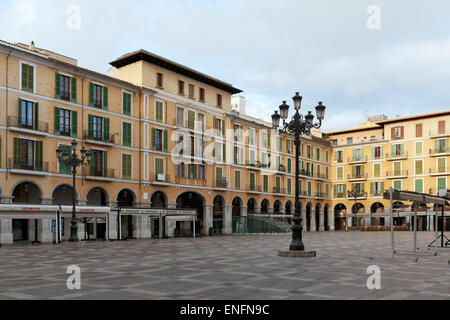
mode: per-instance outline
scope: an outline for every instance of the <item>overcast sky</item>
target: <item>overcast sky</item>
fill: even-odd
[[[318,101],[323,101],[327,108],[324,130],[333,130],[356,126],[365,120],[367,116],[384,113],[390,117],[446,109],[450,109],[450,1],[446,0],[370,0],[307,0],[182,0],[178,1],[162,0],[131,1],[107,0],[58,1],[52,0],[0,0],[0,39],[12,42],[29,42],[33,39],[37,45],[78,59],[80,65],[106,74],[110,62],[122,54],[142,48],[223,80],[243,90],[248,101],[247,114],[269,120],[274,109],[285,99],[292,105],[292,97],[297,90],[304,96],[304,111],[314,108]],[[74,4],[80,9],[80,26],[76,27],[75,11],[67,11]],[[375,20],[375,11],[366,12],[372,4],[380,8],[380,20]],[[379,21],[381,29],[368,29],[368,19],[372,27]]]

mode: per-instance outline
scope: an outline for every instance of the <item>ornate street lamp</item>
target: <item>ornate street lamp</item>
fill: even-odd
[[[59,146],[56,152],[57,158],[59,162],[63,164],[72,168],[73,181],[72,198],[72,212],[71,229],[70,242],[77,242],[79,241],[77,233],[78,232],[78,228],[76,216],[75,199],[76,172],[78,166],[83,166],[88,167],[91,160],[91,153],[86,151],[83,145],[81,152],[81,158],[78,158],[76,151],[78,142],[74,139],[71,144],[72,146],[72,154],[67,152],[63,152]]]
[[[357,198],[363,198],[367,197],[367,192],[356,190],[347,191],[347,193],[349,198],[354,198],[355,203],[354,206],[354,215],[356,227],[356,229],[358,229],[358,225],[357,210]],[[352,224],[353,226],[353,223]]]
[[[281,133],[285,133],[295,136],[296,156],[295,154],[296,166],[296,175],[295,212],[293,220],[294,224],[292,228],[292,242],[290,246],[290,251],[306,251],[302,240],[302,226],[301,207],[299,191],[299,183],[300,169],[299,165],[300,151],[301,144],[300,139],[301,135],[310,135],[312,129],[319,129],[321,126],[324,118],[326,107],[322,105],[321,101],[316,108],[316,111],[318,122],[314,123],[314,115],[310,112],[304,116],[300,114],[300,111],[303,97],[297,92],[293,98],[295,113],[290,122],[286,122],[289,114],[289,105],[286,104],[285,100],[279,108],[281,112],[276,111],[272,118],[273,129],[279,129]],[[282,128],[280,130],[280,120],[283,120]]]

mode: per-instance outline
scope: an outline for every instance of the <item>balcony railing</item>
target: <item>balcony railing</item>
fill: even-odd
[[[301,171],[300,169],[300,174],[301,176],[312,177],[312,173],[306,170],[302,169]]]
[[[317,178],[323,180],[327,180],[327,176],[324,174],[317,174]]]
[[[388,170],[390,171],[386,171],[386,177],[390,178],[403,177],[408,177],[409,173],[409,170]]]
[[[9,158],[8,161],[8,169],[12,169],[29,171],[40,172],[49,172],[49,163],[44,161],[37,161],[32,165],[30,165],[26,159],[17,159]]]
[[[351,163],[362,162],[366,162],[368,161],[368,157],[366,156],[364,157],[348,157],[348,161],[346,162]]]
[[[278,169],[279,173],[280,172],[286,173],[287,172],[287,168],[283,165],[280,165]]]
[[[22,119],[17,116],[8,116],[7,121],[7,125],[11,127],[32,130],[47,133],[49,132],[49,126],[47,122],[39,121],[34,121],[34,118],[31,126],[22,123]]]
[[[115,137],[119,134],[110,134],[106,136],[102,133],[100,136],[96,136],[92,133],[94,132],[89,132],[89,130],[84,130],[83,135],[85,140],[97,141],[102,142],[116,144]]]
[[[448,174],[449,171],[448,168],[444,167],[440,168],[434,169],[429,168],[429,174],[432,175],[444,175]]]
[[[286,194],[286,190],[285,188],[277,187],[273,187],[273,193],[278,194]]]
[[[408,152],[406,152],[401,153],[395,153],[391,154],[387,153],[386,155],[386,159],[391,160],[399,159],[404,158],[408,158],[409,155]]]
[[[327,197],[325,193],[320,192],[316,192],[318,193],[315,193],[315,197],[318,198],[325,198]]]
[[[262,188],[261,185],[246,185],[246,191],[253,192],[262,192]]]
[[[443,154],[450,153],[450,147],[438,147],[440,148],[429,149],[429,154],[432,155],[438,155]]]
[[[159,174],[153,173],[151,174],[150,175],[150,181],[153,182],[170,183],[171,180],[169,175],[163,174]]]
[[[117,170],[106,168],[108,169],[103,169],[99,172],[93,172],[92,173],[91,168],[84,168],[84,176],[86,176],[88,178],[103,178],[114,179],[116,178],[115,171]]]
[[[215,187],[218,188],[224,189],[228,188],[228,183],[226,178],[221,178],[223,179],[216,179],[215,182]]]
[[[365,174],[354,174],[350,175],[349,173],[348,178],[348,180],[364,180],[362,179],[366,180],[368,179],[368,175],[367,173]]]

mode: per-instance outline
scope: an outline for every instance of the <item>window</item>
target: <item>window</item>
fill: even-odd
[[[382,196],[384,192],[384,183],[382,182],[375,182],[371,184],[371,196]]]
[[[404,127],[395,127],[393,128],[392,129],[392,139],[396,140],[403,139],[403,137]]]
[[[241,172],[236,170],[235,173],[235,188],[236,190],[240,190],[241,186],[240,179],[241,181]]]
[[[375,164],[374,165],[374,177],[380,177],[381,175],[381,164],[377,163]]]
[[[60,75],[60,98],[63,100],[69,101],[70,99],[70,77],[62,75]]]
[[[415,160],[415,173],[416,175],[420,175],[423,174],[423,160]]]
[[[199,99],[201,102],[205,102],[205,89],[201,88],[199,90]]]
[[[292,194],[292,180],[293,179],[289,178],[287,180],[287,194],[290,195]]]
[[[446,139],[440,139],[435,141],[435,153],[444,153],[448,152],[448,140]]]
[[[404,149],[402,144],[397,144],[393,146],[393,156],[403,156],[403,149]]]
[[[357,192],[358,193],[364,192],[364,184],[362,183],[354,183],[353,186],[353,190]]]
[[[96,85],[94,83],[94,107],[101,108],[103,107],[102,102],[102,86]]]
[[[184,126],[184,109],[179,107],[177,107],[176,116],[177,126]]]
[[[267,192],[266,193],[269,191],[269,177],[267,175],[263,175],[263,192]]]
[[[308,196],[311,197],[312,195],[312,182],[310,181],[308,181]]]
[[[184,82],[180,80],[178,82],[178,94],[183,95],[184,95]]]
[[[125,146],[131,147],[132,141],[132,124],[127,122],[123,122],[122,135],[122,144]]]
[[[416,179],[415,182],[415,192],[422,193],[424,192],[424,180],[422,179]]]
[[[198,122],[197,124],[198,126],[197,130],[202,131],[204,131],[204,114],[198,113],[197,116],[197,122]]]
[[[224,188],[222,187],[224,186],[223,181],[222,168],[220,167],[216,167],[216,187],[220,188]]]
[[[353,144],[353,137],[348,137],[347,140],[347,144]]]
[[[438,124],[438,133],[439,135],[444,134],[445,134],[445,120],[441,120],[443,121],[439,121]]]
[[[422,130],[423,128],[422,124],[416,124],[415,131],[416,129],[416,138],[421,138],[423,134]]]
[[[249,131],[249,144],[254,146],[255,144],[256,146],[256,129],[254,128],[250,128]]]
[[[160,158],[155,158],[155,176],[162,175],[165,173],[164,168],[164,159]]]
[[[189,109],[187,114],[188,116],[187,122],[187,127],[192,130],[195,130],[195,111],[190,110]]]
[[[206,173],[205,165],[199,165],[198,168],[198,179],[203,180],[205,180],[206,175],[205,171]]]
[[[292,154],[292,142],[291,140],[287,140],[287,152],[288,154]]]
[[[217,97],[217,105],[218,107],[222,107],[222,95],[218,94]]]
[[[97,116],[92,116],[93,124],[92,134],[91,138],[98,140],[102,140],[103,125],[102,118]]]
[[[444,176],[443,178],[438,178],[437,181],[437,187],[438,191],[442,189],[447,189],[447,180]]]
[[[346,185],[344,184],[340,184],[335,186],[335,198],[344,198],[346,193]]]
[[[255,150],[249,150],[249,164],[250,166],[254,166],[255,164]]]
[[[69,136],[71,135],[70,124],[70,114],[71,112],[69,110],[59,109],[59,119],[60,117],[59,124],[59,131],[60,135]]]
[[[373,159],[380,159],[381,157],[381,146],[376,146],[378,147],[374,147],[373,150],[374,154],[373,155]]]
[[[338,167],[337,170],[337,180],[343,180],[344,176],[344,168],[342,167]]]
[[[269,135],[267,131],[263,131],[262,134],[262,144],[264,148],[269,148]]]
[[[339,145],[338,144],[338,139],[333,139],[332,141],[332,145],[335,146]]]
[[[321,153],[320,148],[316,148],[316,160],[319,161],[321,160]]]
[[[160,101],[155,101],[155,121],[162,123],[164,122],[163,117],[164,119],[164,103]]]
[[[189,179],[196,179],[197,177],[197,166],[194,164],[189,164],[188,169],[189,169],[188,171],[188,175]]]
[[[438,158],[437,161],[437,172],[440,173],[446,172],[446,158]]]
[[[26,170],[34,170],[35,164],[35,145],[34,141],[22,139],[20,139],[20,157],[18,160],[20,161],[20,165],[18,168]]]
[[[19,120],[20,126],[21,128],[34,129],[35,127],[34,119],[35,105],[33,102],[31,102],[23,100],[19,100],[20,104],[19,115]]]
[[[281,177],[277,176],[275,179],[275,184],[274,193],[279,193],[277,194],[281,193]]]
[[[123,114],[131,116],[131,112],[132,96],[130,93],[123,92],[123,97],[122,101],[123,107]]]
[[[157,82],[157,87],[162,88],[163,88],[163,75],[161,73],[157,73],[157,79],[156,84]]]
[[[250,172],[249,175],[249,184],[250,182],[249,189],[250,191],[254,191],[256,190],[255,183],[255,174],[254,172]]]
[[[309,146],[308,144],[307,149],[307,157],[308,159],[312,159],[312,151],[313,153],[312,149],[312,146]]]
[[[362,149],[355,149],[353,152],[353,161],[361,161],[363,156],[362,153]]]
[[[195,89],[194,85],[190,84],[189,85],[189,98],[194,98],[194,89],[195,91],[194,87]]]
[[[394,175],[395,176],[400,176],[401,174],[401,161],[398,161],[393,163],[394,173],[393,171]]]
[[[292,172],[292,160],[293,159],[289,158],[287,160],[287,173],[291,174]]]
[[[23,91],[34,92],[34,66],[25,63],[21,63],[21,81],[22,89]]]
[[[69,166],[65,165],[63,161],[60,161],[59,164],[59,173],[61,174],[65,174],[69,175],[72,174],[72,168]],[[72,149],[71,145],[59,145],[59,146],[62,151],[67,153],[70,154],[72,153]]]
[[[359,165],[353,167],[353,178],[362,178],[364,174],[364,170],[363,166]]]
[[[106,152],[98,150],[92,150],[91,152],[92,156],[91,167],[91,176],[102,177],[105,175],[104,166],[104,161],[106,161]]]
[[[131,180],[132,178],[132,156],[129,154],[122,154],[122,179]]]
[[[423,142],[417,142],[416,141],[415,146],[416,155],[420,155],[419,156],[423,154]]]
[[[219,119],[215,118],[214,121],[214,125],[215,133],[213,133],[217,136],[225,135],[224,134],[224,129],[223,124],[224,126],[224,120]]]
[[[184,179],[185,175],[185,166],[184,162],[177,164],[177,177],[183,177]]]
[[[163,149],[163,131],[159,129],[154,129],[154,150],[158,151],[162,151]]]
[[[342,151],[338,151],[335,153],[336,157],[336,162],[339,163],[343,163],[344,156],[344,152]]]

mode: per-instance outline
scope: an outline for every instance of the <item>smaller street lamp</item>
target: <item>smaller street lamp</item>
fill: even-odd
[[[73,181],[72,196],[72,212],[71,229],[70,242],[78,242],[78,234],[77,236],[78,228],[76,216],[75,199],[76,172],[78,166],[82,166],[86,167],[89,166],[91,159],[91,153],[86,151],[86,150],[83,146],[80,152],[82,157],[78,159],[78,155],[76,154],[77,146],[77,140],[73,140],[71,144],[72,146],[71,154],[67,152],[62,151],[59,145],[56,153],[58,161],[63,164],[72,168]]]

